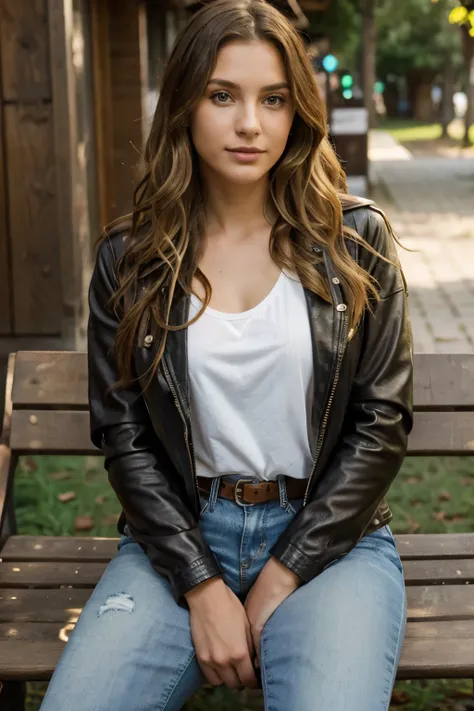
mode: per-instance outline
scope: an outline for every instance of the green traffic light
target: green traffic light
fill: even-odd
[[[350,74],[346,74],[341,77],[340,83],[344,90],[345,89],[350,89],[353,85],[353,78]]]

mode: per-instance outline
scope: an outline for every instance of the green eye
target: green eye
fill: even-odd
[[[227,103],[226,99],[230,98],[229,94],[224,91],[220,91],[213,94],[212,94],[211,98],[219,103]]]
[[[284,97],[280,95],[272,95],[268,97],[267,97],[266,101],[269,102],[270,107],[277,107],[282,105],[287,102],[286,101],[285,97]]]

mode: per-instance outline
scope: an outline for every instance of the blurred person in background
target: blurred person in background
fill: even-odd
[[[390,227],[378,207],[345,193],[345,177],[327,138],[326,113],[307,53],[295,28],[274,8],[262,0],[215,0],[196,13],[179,35],[165,73],[146,150],[143,176],[135,192],[133,215],[109,227],[101,240],[90,288],[89,383],[92,441],[104,451],[109,480],[122,506],[119,549],[85,607],[58,664],[42,706],[42,711],[176,711],[205,683],[233,688],[262,686],[268,711],[382,711],[388,709],[405,632],[406,602],[402,567],[389,524],[392,515],[384,498],[403,461],[412,421],[412,348],[405,288]]]

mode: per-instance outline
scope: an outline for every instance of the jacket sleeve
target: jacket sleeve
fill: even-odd
[[[365,265],[377,280],[380,287],[380,301],[365,316],[362,351],[352,388],[341,437],[330,458],[328,466],[316,482],[306,506],[302,508],[272,549],[271,553],[306,582],[318,575],[334,560],[349,553],[363,536],[384,496],[398,473],[406,453],[408,435],[412,427],[412,380],[413,358],[411,330],[407,310],[407,294],[390,229],[384,217],[376,211],[370,211],[365,229],[359,230],[375,249],[395,262],[395,266],[374,257]]]
[[[184,594],[203,581],[221,574],[216,560],[200,533],[195,515],[185,503],[178,486],[179,476],[155,433],[142,395],[138,386],[117,390],[110,389],[119,379],[114,353],[114,343],[119,317],[110,305],[110,300],[117,287],[114,271],[115,256],[111,242],[107,240],[100,246],[89,290],[88,359],[91,438],[96,446],[103,450],[110,483],[122,505],[131,535],[144,549],[155,571],[168,579],[176,599],[180,604],[185,605]]]

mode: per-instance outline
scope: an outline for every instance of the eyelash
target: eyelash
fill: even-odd
[[[270,108],[278,108],[286,103],[286,99],[284,96],[277,94],[273,94],[265,98],[267,99],[272,98],[278,98],[281,102],[277,105],[273,104]],[[210,96],[211,100],[215,100],[217,96],[221,95],[230,96],[229,92],[221,91],[217,91]],[[220,102],[216,101],[217,104],[224,105],[228,102]]]

